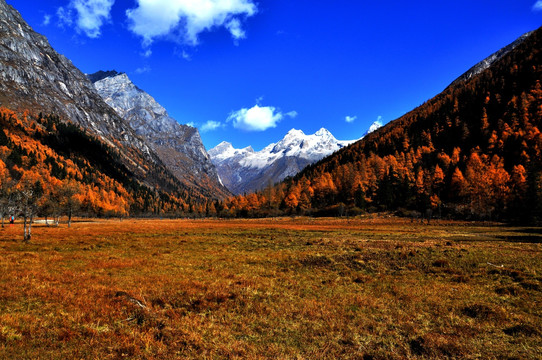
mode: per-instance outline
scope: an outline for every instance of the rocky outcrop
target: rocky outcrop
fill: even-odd
[[[94,83],[95,88],[106,103],[110,106],[134,129],[136,133],[147,141],[163,162],[181,182],[191,186],[202,187],[202,190],[213,191],[217,197],[224,197],[231,194],[220,184],[217,172],[203,144],[199,133],[196,128],[179,123],[168,114],[166,110],[150,95],[136,86],[125,73],[99,71],[88,76]]]

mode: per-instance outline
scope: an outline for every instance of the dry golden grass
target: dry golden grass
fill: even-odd
[[[423,225],[398,219],[317,220],[301,218],[289,219],[233,221],[205,220],[196,221],[150,220],[76,222],[72,228],[35,227],[32,243],[22,244],[20,224],[0,230],[0,359],[108,359],[125,358],[148,359],[195,358],[369,359],[444,358],[534,359],[542,357],[542,245],[542,229],[505,227],[500,225],[445,222]]]

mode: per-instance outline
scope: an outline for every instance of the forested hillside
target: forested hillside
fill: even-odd
[[[516,48],[484,71],[468,80],[455,83],[443,92],[414,110],[347,148],[307,168],[295,177],[259,193],[234,198],[223,204],[229,215],[262,215],[282,213],[296,214],[301,213],[329,215],[375,211],[404,211],[465,218],[540,221],[542,217],[542,136],[540,132],[542,117],[542,60],[540,50],[542,46],[542,30],[538,29]]]
[[[28,112],[21,116],[5,108],[0,108],[0,213],[2,217],[13,215],[57,217],[61,215],[70,215],[75,212],[85,215],[94,216],[163,215],[179,216],[204,212],[206,208],[206,198],[187,189],[183,190],[177,179],[167,174],[162,174],[160,188],[151,188],[137,181],[133,174],[119,159],[121,155],[112,147],[88,133],[75,124],[62,122],[55,116],[32,115]]]

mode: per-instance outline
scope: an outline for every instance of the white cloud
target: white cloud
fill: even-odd
[[[141,57],[142,56],[146,58],[149,58],[152,54],[152,50],[150,49],[146,49],[145,51],[141,53]]]
[[[224,125],[220,122],[209,120],[200,128],[201,132],[205,132],[217,130],[219,128],[223,127]]]
[[[181,55],[183,59],[188,60],[186,61],[191,61],[192,59],[191,55],[187,52],[184,50],[183,50]]]
[[[143,67],[137,68],[135,71],[136,74],[142,74],[147,73],[151,71],[151,68],[149,66],[145,66]]]
[[[42,23],[44,26],[48,26],[50,24],[51,20],[51,15],[47,14],[44,15],[43,23]]]
[[[357,118],[357,116],[346,116],[345,119],[346,122],[349,123],[350,123],[354,122]]]
[[[287,116],[291,118],[296,118],[298,114],[297,111],[291,111],[285,114],[285,116]]]
[[[298,114],[294,111],[284,114],[283,114],[274,107],[269,106],[267,107],[261,107],[256,105],[249,109],[244,108],[231,113],[227,120],[233,122],[233,126],[236,128],[247,131],[264,131],[270,128],[276,127],[278,122],[282,120],[285,116],[294,117]]]
[[[143,38],[144,45],[148,46],[157,38],[169,36],[181,36],[182,42],[192,45],[198,45],[198,37],[200,33],[224,26],[236,41],[247,36],[241,26],[241,20],[254,15],[257,11],[257,6],[250,0],[137,0],[138,7],[134,9],[129,9],[126,13],[129,20],[129,27],[131,31]]]
[[[246,35],[245,31],[241,28],[241,24],[239,20],[235,18],[231,20],[225,25],[230,32],[233,38],[237,40],[242,39],[246,37]]]
[[[533,6],[533,11],[542,11],[542,0],[538,0]]]
[[[188,126],[193,127],[195,128],[197,125],[195,122],[190,122],[185,124]]]
[[[69,9],[67,9],[63,7],[59,7],[57,10],[57,16],[59,19],[59,25],[62,26],[66,25],[67,26],[72,26],[73,22],[73,11]]]
[[[111,16],[110,13],[115,0],[70,0],[70,2],[65,8],[63,7],[58,8],[57,13],[61,25],[73,26],[74,24],[77,31],[85,34],[91,38],[98,38],[101,34],[101,28],[106,22],[110,21]]]

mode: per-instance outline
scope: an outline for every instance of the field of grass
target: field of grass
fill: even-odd
[[[22,243],[22,228],[17,224],[0,230],[0,358],[13,359],[169,359],[173,358],[384,359],[430,358],[542,359],[542,228],[516,228],[493,224],[443,222],[426,225],[399,219],[319,220],[297,219],[210,221],[137,220],[78,222],[72,228],[35,226],[31,244]]]

